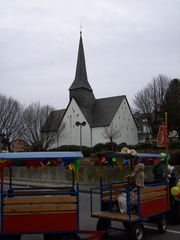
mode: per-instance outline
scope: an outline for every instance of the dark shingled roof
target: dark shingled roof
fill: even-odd
[[[118,109],[122,102],[122,100],[126,97],[124,96],[116,96],[114,97],[104,98],[100,99],[96,99],[95,103],[93,107],[92,112],[93,119],[91,123],[91,127],[102,127],[110,125]]]
[[[82,37],[80,34],[79,48],[78,53],[77,65],[76,68],[76,73],[75,78],[72,84],[69,89],[70,90],[82,88],[88,89],[88,90],[92,91],[92,89],[88,81],[86,69],[85,59],[84,52]]]
[[[67,109],[62,109],[60,110],[52,111],[49,115],[43,127],[42,132],[56,132],[58,129],[64,114],[66,110]]]
[[[100,127],[109,126],[113,119],[122,101],[125,97],[124,94],[123,96],[119,96],[111,97],[108,98],[96,99],[92,109],[90,110],[85,109],[80,107],[81,110],[86,119],[91,127]]]

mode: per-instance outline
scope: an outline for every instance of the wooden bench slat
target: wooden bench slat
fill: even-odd
[[[41,197],[37,196],[23,196],[19,197],[9,197],[4,198],[4,203],[7,204],[25,204],[30,203],[28,204],[45,203],[68,203],[72,202],[72,203],[77,201],[77,200],[76,196],[45,196]]]
[[[130,219],[129,217],[126,213],[114,212],[105,211],[101,211],[99,212],[93,212],[91,216],[93,217],[102,218],[110,219],[114,220],[125,221],[129,221],[131,218],[131,221],[134,221],[138,219],[140,217],[137,215],[132,214]]]
[[[34,214],[32,215],[41,214],[47,214],[47,212],[22,212],[24,213],[20,212],[22,213],[16,212],[9,212],[11,213],[7,212],[9,213],[4,213],[4,215],[11,215],[9,216],[14,215],[30,215]],[[57,214],[62,213],[60,214],[67,213],[67,210],[63,211],[54,211],[56,212],[52,211],[53,212],[49,211],[48,214]],[[69,211],[68,209],[68,213],[77,213],[77,210],[71,210]]]
[[[167,189],[167,186],[165,185],[161,185],[157,186],[145,186],[145,187],[140,189],[140,193],[143,194],[141,193],[153,192],[162,190]]]
[[[7,213],[18,213],[33,212],[45,212],[62,211],[66,211],[64,210],[70,211],[78,209],[76,204],[61,204],[57,205],[51,204],[46,205],[41,204],[43,205],[8,205],[4,206],[4,212]]]
[[[102,201],[106,202],[110,201],[110,197],[104,197],[103,196]],[[117,196],[112,196],[112,201],[115,202],[117,201]]]
[[[144,193],[140,195],[140,200],[151,200],[157,197],[164,196],[168,195],[167,194],[167,191],[166,190],[162,190],[160,191],[154,192],[150,192]]]

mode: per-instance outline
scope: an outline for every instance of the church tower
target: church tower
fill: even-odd
[[[70,101],[73,97],[75,99],[80,107],[87,109],[91,109],[95,101],[95,97],[94,96],[93,91],[88,81],[86,69],[85,57],[84,52],[82,37],[82,33],[80,31],[80,39],[79,43],[78,56],[77,61],[75,78],[72,84],[69,89],[70,97]]]

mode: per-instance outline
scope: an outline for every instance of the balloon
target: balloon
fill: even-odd
[[[176,186],[175,186],[171,188],[171,194],[174,196],[178,195],[180,193],[180,189]]]
[[[177,182],[176,186],[180,189],[180,182]]]
[[[180,198],[180,193],[177,195],[175,196],[178,198]]]

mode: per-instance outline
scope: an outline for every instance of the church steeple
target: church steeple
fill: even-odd
[[[80,32],[80,37],[78,53],[77,63],[76,68],[76,72],[74,81],[69,89],[69,90],[81,88],[84,88],[92,91],[92,89],[88,81],[86,69],[85,57],[84,52],[82,37],[82,32]]]
[[[94,103],[95,98],[93,94],[93,91],[88,81],[86,67],[84,51],[82,37],[82,32],[80,32],[80,36],[79,45],[77,62],[76,69],[75,78],[72,84],[69,89],[70,93],[70,100],[74,97],[80,104],[81,102],[82,107],[89,108],[92,103]]]

